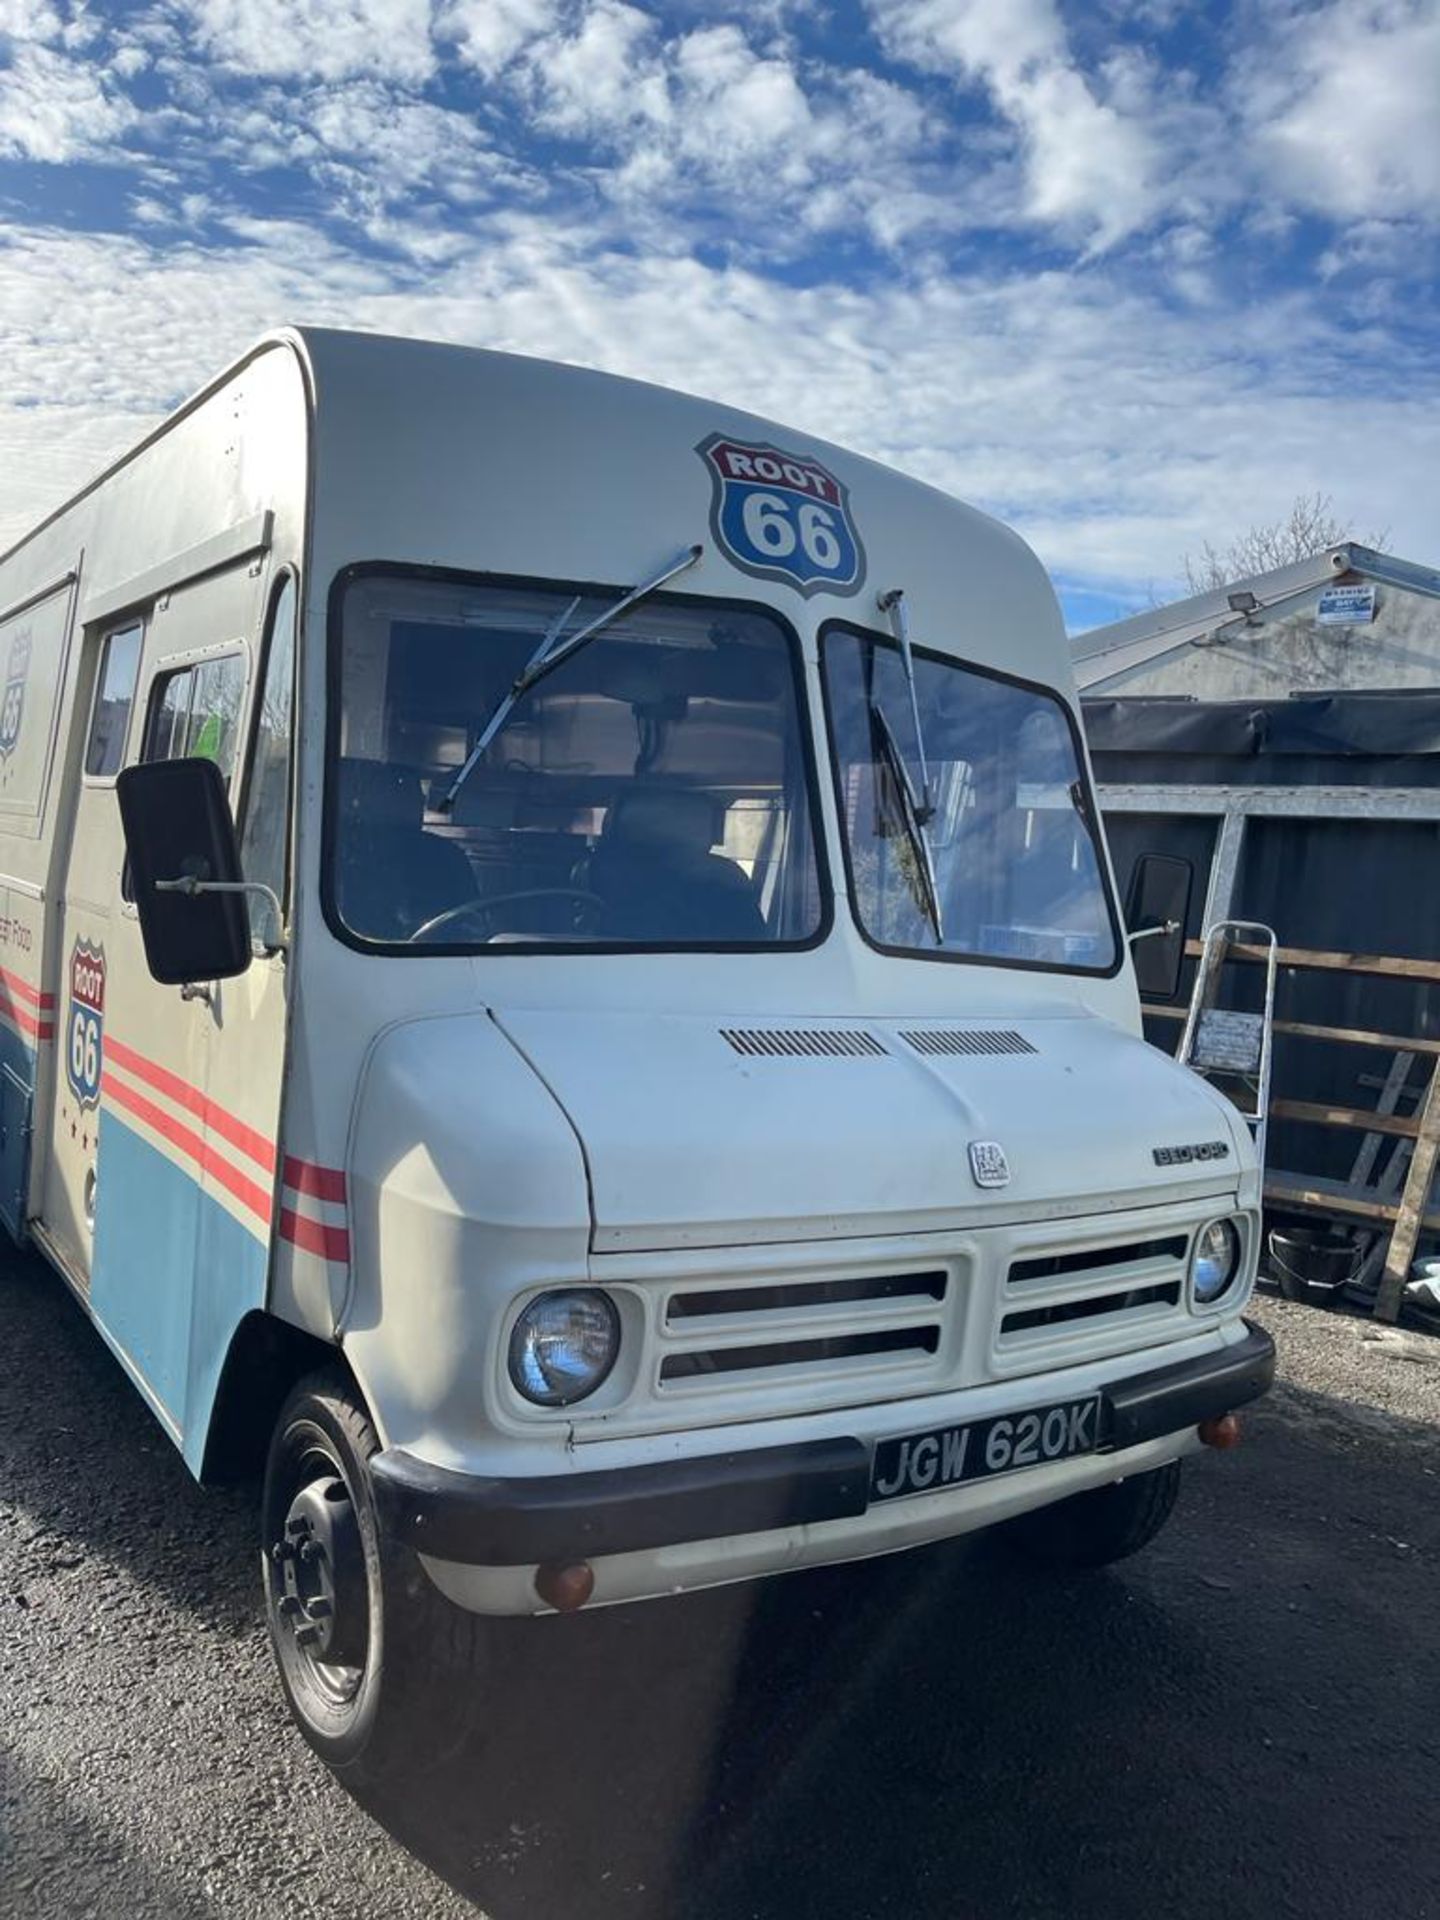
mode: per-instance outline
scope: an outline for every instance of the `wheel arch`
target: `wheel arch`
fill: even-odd
[[[337,1367],[344,1372],[362,1403],[366,1398],[341,1348],[257,1307],[246,1314],[235,1327],[226,1354],[207,1431],[199,1479],[205,1486],[226,1485],[261,1475],[271,1434],[283,1403],[298,1380],[319,1367]]]

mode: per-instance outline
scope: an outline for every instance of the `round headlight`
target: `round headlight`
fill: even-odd
[[[517,1390],[530,1402],[543,1407],[565,1407],[586,1398],[602,1384],[613,1368],[620,1345],[620,1318],[615,1306],[606,1294],[594,1289],[556,1290],[536,1296],[521,1312],[510,1338],[508,1360],[509,1375]]]
[[[1241,1254],[1240,1237],[1233,1223],[1226,1219],[1209,1223],[1198,1236],[1192,1263],[1192,1295],[1198,1305],[1209,1305],[1218,1300],[1232,1283],[1239,1269]]]

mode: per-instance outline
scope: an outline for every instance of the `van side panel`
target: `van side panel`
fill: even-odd
[[[81,775],[102,637],[132,618],[145,632],[123,762],[141,758],[147,712],[184,661],[227,652],[244,661],[243,704],[225,709],[238,740],[230,797],[238,810],[258,693],[262,625],[281,569],[301,570],[305,558],[309,408],[303,356],[291,340],[269,342],[0,561],[0,1217],[21,1233],[29,1225],[89,1307],[98,1326],[198,1474],[221,1373],[238,1323],[268,1302],[290,984],[286,959],[258,957],[247,975],[190,998],[157,986],[145,968],[134,909],[122,896],[123,842],[112,784]],[[63,575],[69,582],[51,771],[34,826],[6,814],[8,615]],[[71,960],[90,915],[105,949],[103,1020],[93,1048],[98,1101],[80,1101],[63,1052],[74,999]],[[48,1222],[60,1149],[75,1163],[69,1184],[93,1198],[93,1222],[72,1205],[68,1240]],[[72,831],[81,792],[87,800],[83,835]]]
[[[0,1218],[16,1240],[24,1240],[38,1089],[43,1078],[39,1053],[55,1040],[55,995],[42,976],[48,849],[45,826],[55,813],[56,751],[67,688],[79,571],[77,564],[56,568],[49,580],[0,575]]]

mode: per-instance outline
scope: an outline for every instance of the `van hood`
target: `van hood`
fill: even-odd
[[[802,1017],[745,1022],[718,1015],[493,1010],[492,1017],[550,1090],[574,1127],[587,1164],[596,1252],[638,1251],[932,1231],[1056,1218],[1233,1193],[1254,1155],[1243,1120],[1225,1098],[1142,1040],[1085,1011],[1008,1022],[889,1018],[854,1020]]]

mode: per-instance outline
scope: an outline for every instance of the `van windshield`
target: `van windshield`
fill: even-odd
[[[573,632],[615,603],[613,592],[573,593],[367,571],[352,576],[343,595],[339,649],[338,753],[330,771],[329,907],[347,935],[361,943],[426,952],[505,945],[748,947],[810,944],[822,931],[823,897],[816,858],[807,754],[800,723],[795,644],[780,623],[754,611],[651,601],[614,622],[521,697],[446,808],[447,795],[488,719],[547,633]]]
[[[916,647],[914,661],[921,738],[917,741],[899,647],[887,639],[832,627],[822,637],[822,661],[840,813],[855,913],[870,942],[889,951],[985,959],[1086,972],[1111,972],[1117,955],[1115,931],[1074,729],[1060,699],[1048,692]],[[934,811],[920,824],[905,783],[918,792],[922,740]],[[930,896],[926,864],[934,871],[934,901]]]

